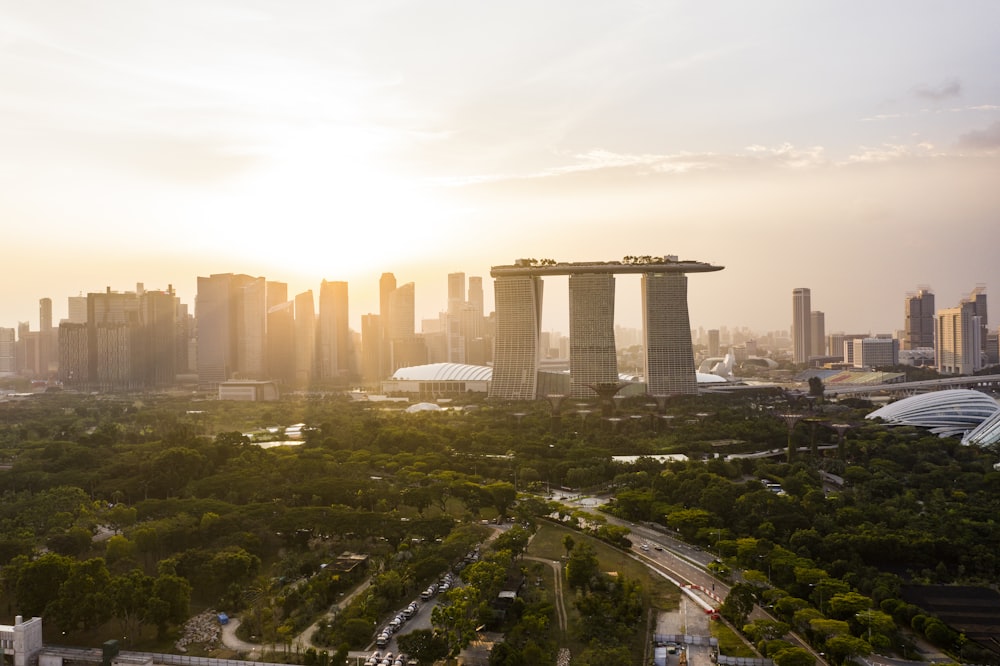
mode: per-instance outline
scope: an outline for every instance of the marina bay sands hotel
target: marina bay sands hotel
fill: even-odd
[[[512,265],[491,267],[495,290],[496,325],[493,374],[489,390],[489,397],[507,400],[532,400],[546,397],[538,395],[538,370],[543,288],[543,276],[569,276],[570,394],[574,397],[592,397],[597,386],[619,384],[614,331],[615,274],[641,274],[641,281],[647,394],[660,396],[697,391],[687,298],[687,273],[719,271],[724,267],[693,261],[679,261],[675,256],[628,258],[622,262],[557,262],[550,260],[518,260]]]

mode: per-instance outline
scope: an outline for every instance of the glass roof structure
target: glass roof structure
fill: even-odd
[[[892,425],[908,425],[927,428],[932,432],[943,437],[963,435],[969,433],[988,420],[994,420],[1000,410],[1000,405],[996,400],[981,392],[970,389],[950,389],[912,396],[887,405],[868,414],[865,418],[872,419],[879,418]],[[1000,437],[1000,424],[997,428]]]
[[[988,418],[975,428],[966,434],[962,441],[963,444],[972,444],[982,446],[994,444],[1000,442],[1000,409],[993,416]]]

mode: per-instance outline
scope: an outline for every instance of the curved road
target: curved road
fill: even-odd
[[[265,652],[278,653],[285,649],[285,645],[275,644],[263,644],[246,642],[237,637],[236,631],[240,624],[240,619],[231,617],[228,623],[222,626],[221,641],[225,647],[247,653],[249,660],[260,660]],[[318,648],[311,641],[311,637],[318,625],[345,607],[355,598],[367,590],[371,583],[371,579],[367,579],[335,604],[322,616],[292,640],[291,649],[301,651],[311,647]]]
[[[548,564],[552,567],[554,576],[554,589],[553,594],[557,620],[560,630],[565,634],[568,628],[568,624],[567,615],[564,602],[562,583],[562,569],[560,561],[531,556],[524,556],[524,559],[541,562]]]

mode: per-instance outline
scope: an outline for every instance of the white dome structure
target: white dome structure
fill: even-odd
[[[441,407],[432,403],[422,402],[411,405],[405,409],[406,413],[412,413],[428,411],[442,411]]]
[[[887,405],[868,414],[865,418],[872,419],[879,418],[892,425],[908,425],[927,428],[932,432],[943,437],[965,435],[996,415],[1000,410],[1000,404],[985,394],[971,389],[950,389],[912,396]]]
[[[413,366],[400,368],[393,373],[391,380],[420,381],[489,381],[492,376],[492,367],[452,363],[433,363],[424,365]]]

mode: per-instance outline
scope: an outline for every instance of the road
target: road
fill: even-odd
[[[632,550],[632,556],[675,583],[699,585],[724,600],[729,591],[729,586],[718,580],[707,571],[707,567],[715,558],[714,554],[679,540],[664,531],[601,513],[602,517],[610,524],[626,527],[632,532],[634,544]],[[823,656],[795,633],[790,633],[784,638],[794,645],[803,648],[813,655],[820,666],[828,666]],[[776,619],[759,606],[755,606],[748,619]],[[582,509],[595,509],[594,500],[578,500],[570,502]],[[689,664],[702,663],[692,649],[688,655]],[[642,540],[650,546],[648,551],[641,548]]]
[[[564,636],[568,628],[568,623],[563,594],[562,562],[555,560],[550,560],[538,557],[528,556],[524,556],[524,559],[536,561],[548,564],[552,567],[553,571],[554,584],[553,595],[553,602],[556,612],[557,622],[560,629]]]
[[[241,624],[239,618],[230,617],[229,622],[222,626],[221,641],[224,646],[230,649],[246,653],[251,660],[260,660],[265,652],[277,653],[286,649],[284,645],[272,644],[268,645],[243,641],[236,635],[236,631]],[[370,579],[367,579],[330,608],[327,613],[319,618],[311,625],[293,639],[291,650],[300,652],[312,647],[319,649],[327,649],[314,646],[311,642],[311,636],[320,623],[324,622],[346,606],[355,598],[367,590],[371,583]]]

